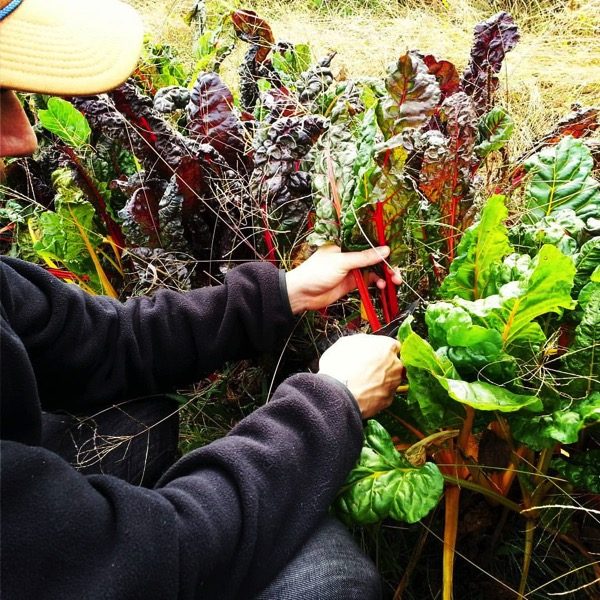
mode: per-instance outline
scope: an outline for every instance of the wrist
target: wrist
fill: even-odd
[[[307,299],[301,291],[292,270],[285,273],[285,285],[288,299],[291,310],[294,315],[304,312],[308,307]]]

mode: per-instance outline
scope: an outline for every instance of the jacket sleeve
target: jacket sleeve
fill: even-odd
[[[2,589],[9,598],[71,598],[218,599],[249,598],[266,586],[295,553],[324,514],[361,450],[361,414],[346,387],[323,375],[294,375],[280,386],[271,401],[243,420],[228,436],[184,457],[169,470],[153,491],[135,487],[109,476],[81,476],[53,453],[13,442],[2,442]]]
[[[293,325],[294,320],[278,269],[267,263],[245,264],[231,271],[223,285],[195,290],[182,294],[164,290],[149,298],[134,298],[122,303],[106,297],[88,295],[75,286],[66,285],[37,266],[13,259],[2,259],[0,289],[3,307],[10,325],[25,345],[35,372],[42,405],[46,410],[60,409],[75,410],[90,405],[99,405],[165,390],[179,384],[189,384],[228,360],[252,356],[271,349]]]

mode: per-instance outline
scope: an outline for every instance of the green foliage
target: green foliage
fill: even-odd
[[[600,236],[591,239],[582,245],[576,258],[576,271],[574,289],[578,291],[589,281],[594,271],[600,264]]]
[[[541,450],[547,448],[553,448],[557,443],[564,444],[571,444],[578,441],[580,432],[589,424],[600,422],[600,394],[596,393],[584,400],[570,402],[563,400],[559,409],[542,415],[517,415],[509,417],[512,433],[516,440],[534,450]]]
[[[414,467],[404,456],[397,452],[389,435],[383,427],[375,420],[369,420],[365,429],[365,440],[358,463],[349,476],[338,497],[336,505],[341,516],[361,524],[375,523],[387,517],[413,524],[428,514],[437,504],[443,492],[443,478],[437,466],[432,463],[426,463],[420,467]]]
[[[450,266],[450,270],[440,289],[441,298],[450,298],[458,296],[466,300],[476,300],[488,295],[490,286],[493,285],[493,272],[498,262],[511,252],[507,231],[504,225],[507,215],[503,196],[492,196],[485,204],[479,221],[465,231],[457,249],[457,256]]]
[[[569,349],[564,361],[568,372],[572,374],[574,378],[569,387],[571,394],[577,397],[587,396],[593,392],[600,390],[600,284],[592,281],[588,285],[589,287],[585,296],[582,318],[575,331],[575,338]]]
[[[552,213],[560,208],[571,208],[582,220],[600,214],[600,183],[592,177],[593,159],[589,150],[581,140],[569,136],[562,139],[557,145],[545,147],[537,154],[526,160],[524,164],[527,171],[533,176],[527,188],[529,199],[530,219],[537,220]]]
[[[535,396],[530,396],[512,393],[506,388],[480,381],[468,382],[461,380],[452,362],[442,353],[436,353],[430,345],[417,334],[411,331],[407,336],[405,329],[402,335],[401,360],[406,368],[410,386],[412,369],[420,369],[429,372],[446,391],[449,397],[458,402],[472,407],[478,410],[489,411],[514,412],[526,407],[529,410],[538,411],[543,408],[540,400]]]
[[[48,101],[46,110],[38,110],[38,117],[41,125],[46,129],[57,136],[68,145],[74,148],[81,148],[89,142],[91,130],[86,118],[69,102],[63,99],[55,97],[51,97]]]
[[[501,106],[496,106],[480,119],[478,125],[478,136],[475,151],[479,157],[484,158],[494,151],[496,151],[504,147],[511,137],[514,129],[514,122],[508,113]]]
[[[39,237],[33,244],[33,249],[41,258],[59,262],[76,275],[89,279],[91,287],[98,293],[102,293],[102,287],[99,279],[95,272],[94,265],[83,235],[86,236],[94,249],[102,242],[102,238],[96,231],[96,214],[92,205],[85,200],[81,191],[74,182],[73,177],[68,169],[59,169],[53,173],[52,179],[57,193],[55,200],[56,211],[44,211],[34,221]]]
[[[289,48],[285,48],[282,52],[277,52],[273,53],[272,63],[274,67],[280,74],[286,78],[288,82],[292,84],[299,79],[301,74],[309,69],[312,59],[312,54],[309,44],[297,44]]]
[[[595,494],[600,494],[600,450],[589,450],[585,453],[579,454],[572,459],[559,458],[552,461],[552,466],[564,477],[579,489],[583,489]]]
[[[575,267],[571,258],[564,255],[554,246],[544,245],[534,259],[529,276],[524,279],[507,283],[502,286],[497,294],[473,301],[468,301],[457,298],[455,302],[473,317],[475,323],[501,332],[503,348],[510,349],[512,345],[524,347],[538,345],[544,341],[545,337],[540,326],[534,319],[549,312],[560,314],[563,309],[572,309],[575,305],[570,294],[575,273]]]

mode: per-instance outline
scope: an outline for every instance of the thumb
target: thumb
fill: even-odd
[[[342,253],[341,255],[344,259],[344,266],[349,270],[371,266],[380,262],[388,256],[390,252],[390,248],[387,246],[381,246],[358,252],[354,252]]]

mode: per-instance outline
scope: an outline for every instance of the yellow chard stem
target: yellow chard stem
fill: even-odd
[[[110,296],[115,298],[119,297],[110,282],[101,264],[86,232],[77,219],[70,207],[68,207],[74,222],[81,236],[93,262],[105,293]]]
[[[453,571],[458,524],[460,488],[450,484],[445,491],[445,520],[444,535],[443,558],[443,600],[452,600],[453,594]]]

